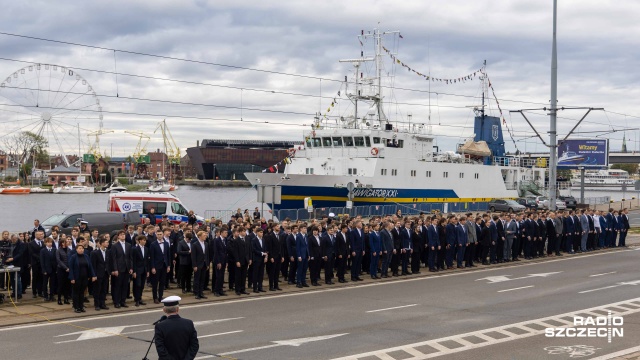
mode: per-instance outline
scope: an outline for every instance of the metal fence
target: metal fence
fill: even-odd
[[[608,196],[603,196],[605,197],[585,197],[584,200],[584,204],[593,205],[605,204],[609,204],[612,197]],[[579,203],[580,199],[581,198],[577,197],[576,198],[576,199]]]
[[[231,210],[205,210],[204,215],[205,220],[208,220],[215,216],[216,219],[220,219],[224,222],[228,222],[235,213],[235,211]]]
[[[445,212],[466,212],[470,211],[474,212],[487,210],[487,202],[477,202],[475,203],[427,203],[382,205],[360,206],[355,206],[350,209],[345,207],[336,207],[314,208],[313,212],[308,212],[307,209],[283,209],[276,211],[276,215],[277,219],[283,219],[288,218],[292,220],[307,220],[311,218],[320,218],[325,215],[334,214],[335,216],[348,215],[352,217],[360,215],[364,217],[381,216],[389,214],[393,214],[400,210],[403,215],[417,215],[422,212],[429,213],[436,211]]]

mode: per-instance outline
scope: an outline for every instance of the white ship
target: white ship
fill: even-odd
[[[283,173],[262,172],[244,174],[253,186],[281,186],[281,204],[273,205],[274,210],[304,208],[303,199],[311,196],[314,207],[343,207],[350,198],[353,206],[434,203],[483,203],[495,198],[515,198],[527,192],[537,194],[544,185],[545,169],[537,167],[534,159],[504,156],[504,142],[499,118],[486,116],[481,108],[477,113],[475,124],[475,140],[479,146],[460,146],[460,153],[434,151],[434,137],[431,133],[431,126],[419,123],[396,125],[388,120],[382,109],[382,91],[381,81],[383,36],[394,32],[375,32],[361,35],[375,40],[375,57],[340,61],[355,64],[356,81],[348,87],[347,95],[354,105],[354,115],[333,121],[317,118],[311,128],[303,133],[304,143],[291,150]],[[360,64],[368,61],[375,62],[375,76],[367,78],[360,78]],[[363,107],[369,111],[358,113],[357,109]],[[470,155],[463,149],[474,149]]]
[[[620,188],[625,185],[631,187],[635,185],[635,180],[629,177],[628,172],[624,170],[610,169],[605,170],[586,170],[584,177],[584,184],[586,188],[601,187]],[[571,181],[572,187],[581,187],[581,176],[579,171],[574,171]]]

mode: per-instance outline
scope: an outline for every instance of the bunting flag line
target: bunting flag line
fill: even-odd
[[[502,122],[508,133],[516,149],[517,151],[518,149],[517,144],[515,140],[511,129],[509,128],[498,100],[491,82],[488,76],[488,75],[485,74],[487,78],[488,87],[491,89],[492,93],[493,96],[498,108]]]
[[[468,81],[474,80],[479,73],[484,74],[483,67],[467,75],[455,78],[436,78],[422,73],[415,70],[403,62],[394,55],[392,54],[390,50],[383,46],[384,51],[389,55],[393,62],[398,64],[405,68],[410,72],[412,72],[428,81],[430,80],[436,82],[434,81],[443,82],[447,84],[451,84],[460,83]]]

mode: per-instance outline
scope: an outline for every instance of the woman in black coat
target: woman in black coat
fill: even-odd
[[[85,312],[84,305],[84,293],[87,288],[90,278],[92,282],[97,280],[96,276],[89,257],[84,251],[84,246],[81,244],[77,244],[76,251],[69,259],[68,264],[69,271],[68,276],[73,288],[73,306],[76,313]]]
[[[64,304],[69,304],[70,288],[68,261],[70,254],[71,238],[62,238],[59,242],[59,246],[56,253],[57,271],[57,281],[58,287],[57,291],[58,301],[58,305],[63,305],[60,297],[64,297]]]

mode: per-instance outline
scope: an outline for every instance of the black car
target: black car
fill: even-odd
[[[566,204],[567,209],[570,209],[575,210],[577,207],[577,203],[576,199],[572,196],[559,196],[559,199],[564,201]]]
[[[533,210],[537,210],[538,208],[538,206],[534,198],[520,198],[516,200],[518,203],[524,206],[528,209]]]

